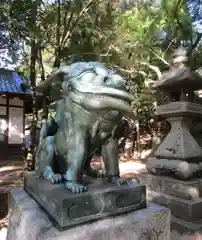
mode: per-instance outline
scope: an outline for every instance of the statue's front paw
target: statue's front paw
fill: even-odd
[[[119,186],[125,185],[128,184],[127,180],[122,179],[120,176],[107,176],[107,181],[110,183],[114,183],[118,185]]]
[[[53,172],[51,167],[46,167],[44,170],[43,177],[44,175],[44,178],[51,182],[51,183],[56,184],[61,182],[62,180],[62,176],[60,174],[56,174]]]
[[[65,182],[65,187],[70,191],[74,193],[78,193],[87,192],[88,190],[86,186],[81,184],[76,183],[72,181],[69,181]]]

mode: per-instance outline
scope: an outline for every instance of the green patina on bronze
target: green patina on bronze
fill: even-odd
[[[47,94],[47,89],[49,89],[49,97],[56,102],[56,118],[51,117],[45,120],[41,128],[39,145],[37,150],[35,171],[41,176],[53,183],[58,183],[63,182],[65,187],[74,193],[78,193],[87,191],[87,187],[82,184],[82,178],[84,173],[89,176],[94,177],[106,177],[108,182],[113,182],[119,185],[126,184],[126,181],[120,178],[118,156],[118,150],[117,141],[114,134],[116,128],[123,115],[127,114],[130,110],[130,104],[133,99],[126,81],[118,74],[113,71],[108,69],[102,64],[98,62],[79,62],[66,66],[62,66],[57,70],[40,86],[35,91]],[[90,164],[93,154],[100,149],[105,164],[106,174],[104,174],[100,171],[92,168]]]

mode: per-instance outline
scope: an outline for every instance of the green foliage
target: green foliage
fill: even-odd
[[[144,119],[145,116],[152,117],[154,113],[154,98],[152,93],[148,91],[150,83],[161,77],[162,72],[168,69],[171,54],[176,47],[182,44],[188,48],[190,54],[194,55],[193,66],[200,66],[202,62],[201,53],[201,48],[197,46],[202,36],[195,33],[192,28],[191,20],[186,7],[185,1],[181,0],[162,0],[161,6],[158,9],[153,7],[145,1],[136,2],[130,9],[123,12],[117,12],[118,5],[115,1],[97,0],[68,1],[62,0],[56,0],[49,4],[44,0],[29,0],[25,1],[21,0],[11,0],[4,7],[6,28],[8,32],[12,33],[13,39],[25,43],[24,56],[19,69],[28,75],[30,68],[31,50],[35,47],[37,58],[35,69],[38,77],[42,82],[44,75],[48,74],[64,60],[69,63],[73,61],[84,60],[96,60],[103,61],[123,74],[130,84],[135,98],[133,105],[135,111],[139,119]]]
[[[190,17],[186,7],[185,1],[179,0],[173,0],[169,1],[163,0],[160,8],[156,9],[152,8],[149,4],[143,3],[124,13],[119,16],[118,21],[116,46],[119,51],[119,60],[117,64],[122,72],[126,72],[129,73],[135,96],[135,100],[133,105],[137,118],[142,121],[144,118],[152,117],[154,113],[154,106],[155,98],[147,91],[151,82],[159,79],[164,71],[168,69],[172,51],[181,44],[185,45],[188,49],[192,51],[193,43],[193,31]]]
[[[138,94],[133,103],[133,107],[135,110],[136,118],[139,120],[140,124],[147,124],[151,118],[152,119],[154,117],[155,105],[154,106],[155,98],[153,94],[149,88],[143,88],[139,94]]]

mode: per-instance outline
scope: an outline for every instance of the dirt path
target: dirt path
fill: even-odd
[[[7,227],[7,223],[8,201],[8,194],[9,190],[13,187],[22,187],[23,185],[23,166],[18,164],[19,165],[13,165],[1,166],[0,169],[0,229]]]

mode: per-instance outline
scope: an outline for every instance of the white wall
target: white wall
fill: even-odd
[[[8,144],[21,144],[23,143],[24,133],[24,111],[23,107],[22,108],[16,107],[11,107],[9,106],[9,125],[8,140]],[[23,101],[21,100],[11,99],[10,98],[9,103],[10,104],[18,106],[23,106]]]

